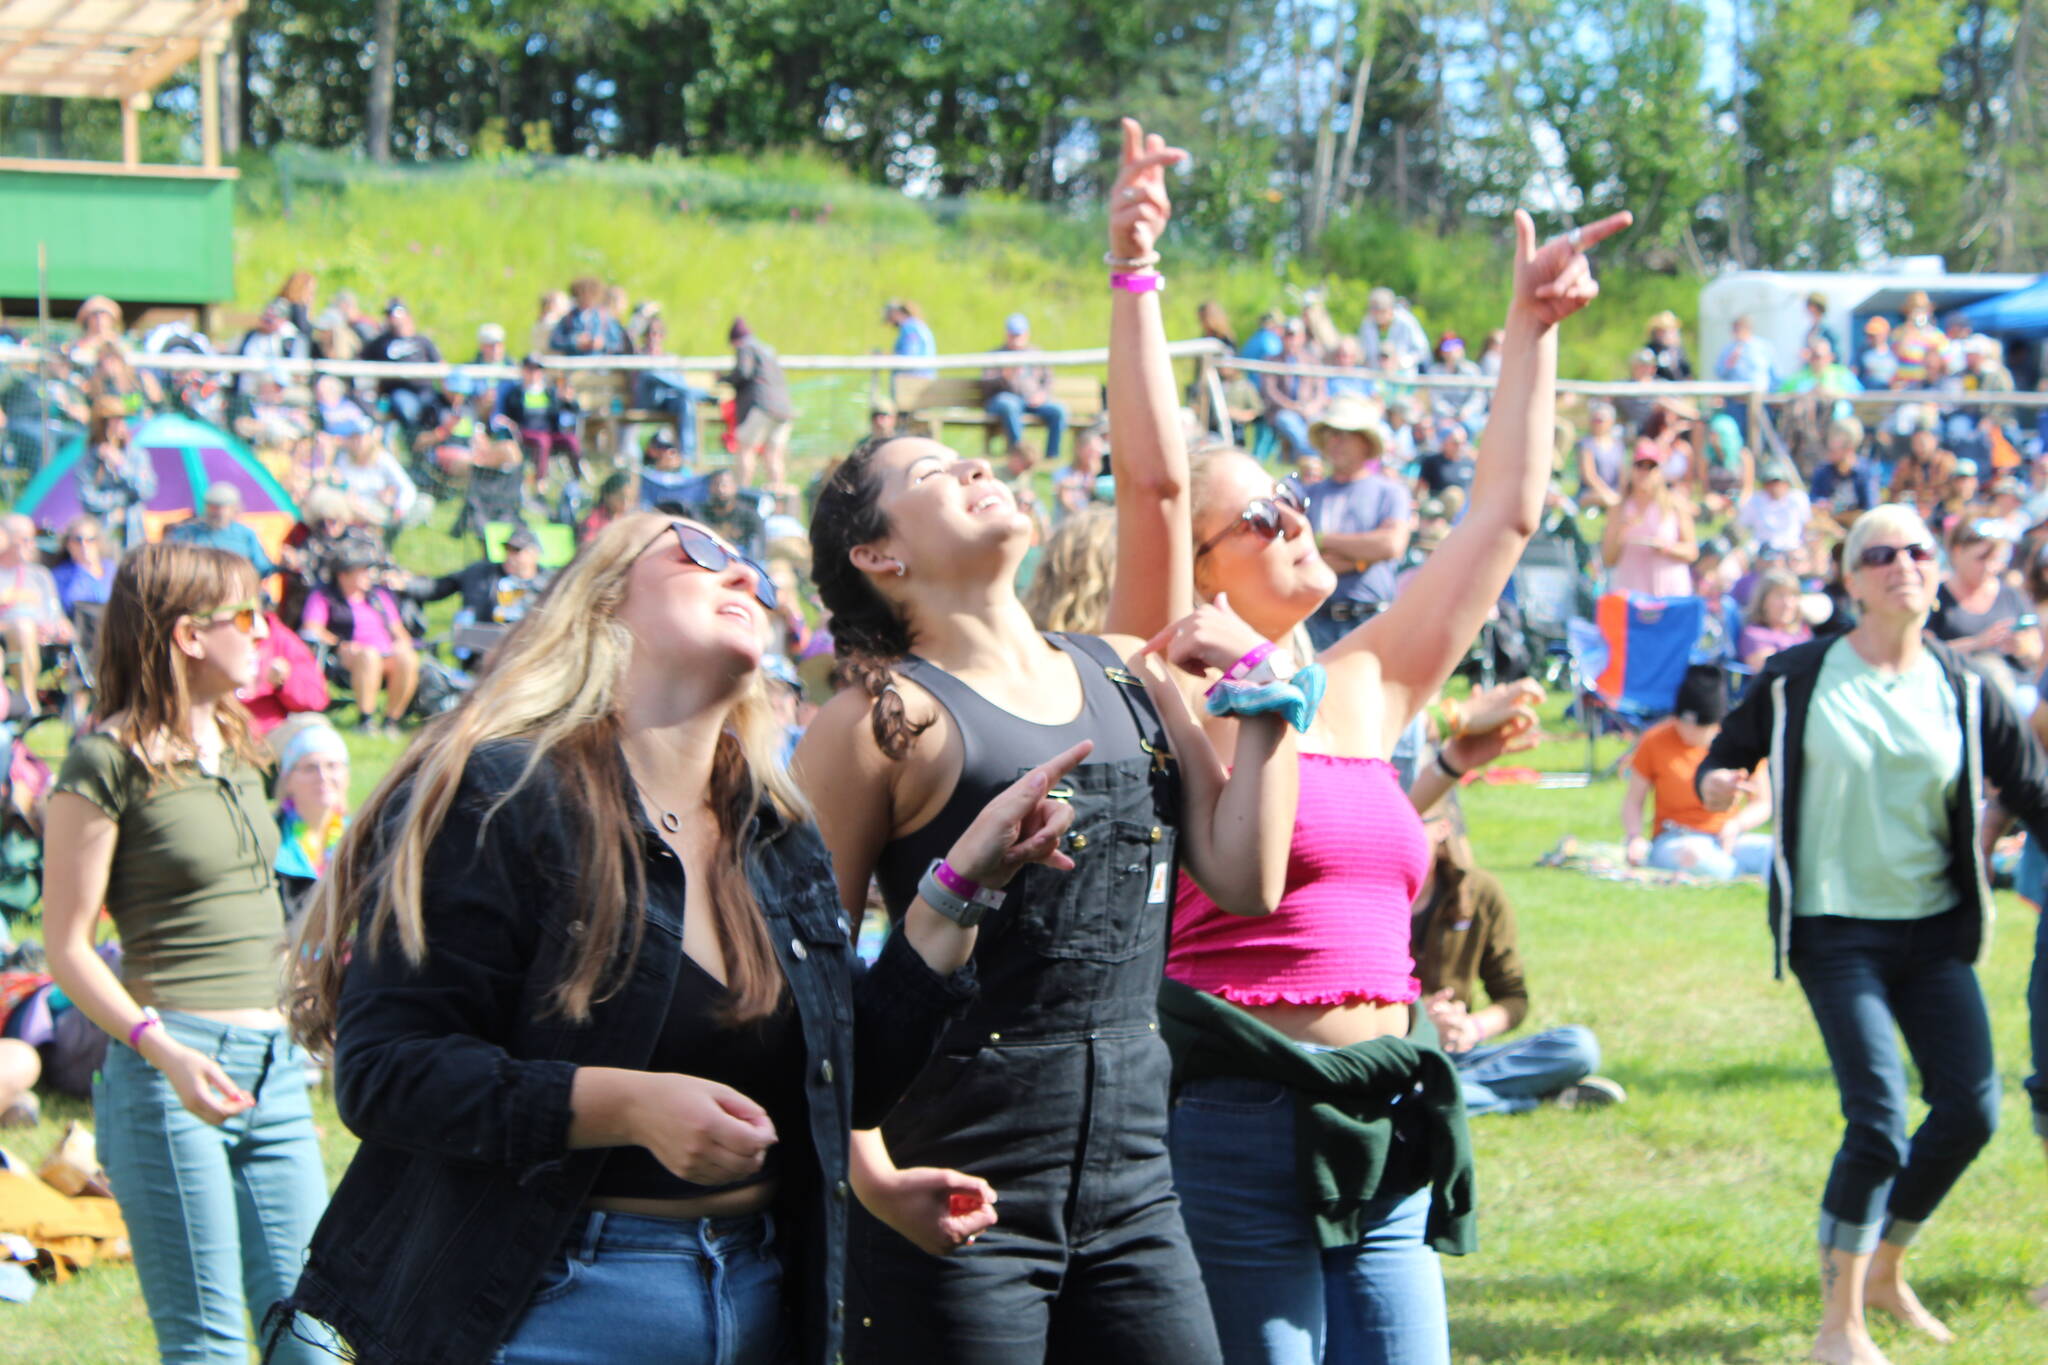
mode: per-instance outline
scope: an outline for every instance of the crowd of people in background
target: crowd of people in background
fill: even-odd
[[[129,1215],[160,1339],[282,1300],[356,1341],[430,1330],[456,1359],[513,1336],[511,1360],[587,1329],[590,1307],[549,1315],[535,1285],[609,1245],[694,1256],[631,1222],[649,1202],[739,1224],[731,1304],[765,1353],[788,1331],[863,1359],[1038,1358],[1062,1330],[1110,1333],[1138,1360],[1449,1359],[1439,1253],[1471,1249],[1469,1117],[1624,1104],[1590,1028],[1531,1017],[1513,905],[1464,837],[1456,787],[1471,772],[1533,743],[1547,654],[1511,582],[1531,541],[1563,554],[1575,596],[1702,604],[1676,703],[1631,746],[1617,824],[1626,863],[1703,880],[1763,877],[1789,917],[1859,892],[1854,876],[1788,871],[1802,793],[1870,777],[1870,753],[1785,762],[1761,716],[1791,706],[1827,734],[1841,640],[1878,648],[1921,689],[1912,811],[1859,809],[1825,827],[1848,846],[1898,833],[1916,857],[1934,928],[1774,926],[1837,1057],[1884,1049],[1854,1013],[1854,974],[1902,945],[1931,945],[1928,997],[1973,1021],[1976,918],[1935,893],[1963,858],[1936,824],[1962,782],[1933,751],[1973,726],[2010,740],[2037,702],[2048,585],[2048,408],[1858,402],[1876,389],[2013,392],[2000,343],[1937,319],[1923,294],[1843,348],[1819,299],[1800,355],[1781,360],[1741,318],[1711,374],[1788,396],[1771,435],[1750,406],[1643,391],[1556,402],[1554,327],[1593,294],[1576,232],[1539,250],[1525,219],[1509,325],[1468,343],[1378,287],[1350,332],[1313,296],[1239,337],[1219,304],[1199,305],[1202,332],[1229,345],[1216,413],[1174,388],[1153,272],[1166,149],[1136,145],[1111,237],[1116,345],[1137,378],[1081,412],[1036,360],[988,366],[973,390],[992,460],[957,455],[902,397],[937,371],[907,366],[876,387],[853,453],[793,482],[795,406],[777,349],[733,317],[731,368],[713,380],[650,364],[599,390],[540,359],[667,355],[662,309],[592,277],[544,295],[522,340],[493,322],[447,374],[153,371],[128,350],[203,347],[189,329],[130,339],[112,300],[86,300],[38,418],[79,437],[78,517],[0,520],[0,630],[16,717],[83,683],[82,633],[150,656],[92,680],[103,712],[56,780],[49,957],[64,991],[116,1041],[96,1093],[124,1193],[180,1161],[208,1174]],[[1963,1028],[1929,1144],[1905,1160],[1899,1087],[1841,1081],[1862,1111],[1822,1204],[1828,1274],[1874,1275],[1869,1301],[1939,1336],[1899,1271],[1906,1244],[1988,1136],[1989,1041]],[[661,1034],[651,1069],[577,1101],[541,1060],[411,1054],[422,980],[442,993],[430,1026],[539,1056],[554,1036],[504,1007],[551,889],[505,870],[541,849],[620,895],[579,900],[568,1000],[601,1025],[572,1048],[591,1070],[631,1031]],[[445,354],[399,297],[376,313],[296,272],[227,352],[246,358],[442,366]],[[150,542],[157,472],[132,433],[163,411],[232,427],[293,493],[297,523],[260,535],[228,479]],[[357,1029],[337,1079],[345,1119],[368,1139],[323,1224],[303,1054],[251,963],[271,910],[307,929],[298,1037],[324,1046]],[[426,1323],[364,1273],[354,1238],[419,1268],[482,1245],[488,1226],[517,1246],[519,1286],[462,1278],[494,1318]],[[675,1147],[646,1107],[700,1102],[644,1078],[771,1016],[722,1080],[726,1156]],[[348,724],[380,740],[445,711],[371,812],[426,831],[400,853],[350,832]],[[629,889],[693,960],[720,963],[662,1023],[674,963],[636,965],[618,1001],[591,993]],[[500,936],[426,961],[397,947],[483,893],[437,844],[452,832],[490,850]],[[765,1213],[786,1176],[819,1257],[778,1292]],[[1629,380],[1696,378],[1679,317],[1648,318]],[[1073,1126],[1113,1099],[1134,1144],[1109,1165],[1068,1171]],[[979,1001],[965,971],[977,903],[1011,877],[1024,934],[983,944]],[[477,1226],[437,1204],[410,1241],[374,1209],[433,1179],[461,1187]],[[1098,1026],[1089,1053],[1049,1051],[1003,1076],[957,1056]],[[1827,1279],[1822,1351],[1860,1362],[1863,1302]],[[239,1267],[174,1246],[176,1229],[228,1223],[255,1202]],[[1292,1206],[1307,1166],[1373,1187],[1320,1220]],[[1988,762],[2025,819],[2048,810],[2038,753]],[[58,1054],[0,1047],[0,1122]],[[453,573],[413,572],[410,548],[445,529],[483,548]],[[883,305],[895,357],[940,354],[915,302]],[[393,953],[356,969],[362,1014],[335,1015],[356,934],[391,936]],[[91,948],[88,912],[104,901],[130,941],[120,976]],[[1185,674],[1224,674],[1244,695],[1123,668],[1146,641]],[[174,834],[224,849],[207,867],[153,866],[143,851]],[[1044,1307],[1031,1242],[1062,1250],[1061,1306]],[[1060,880],[1090,839],[1114,844],[1120,867]],[[625,1272],[601,1288],[618,1315],[659,1297]],[[1029,317],[1011,313],[990,352],[1034,352]],[[688,1306],[665,1305],[648,1338],[700,1330]],[[887,1034],[854,1082],[849,1026]],[[714,886],[714,911],[686,910],[682,869]],[[818,1137],[850,1113],[864,1129],[848,1154]],[[760,1132],[813,1135],[776,1166]],[[192,909],[166,928],[138,917],[167,896]],[[857,985],[843,954],[857,935],[877,969]],[[1014,1136],[1027,1096],[1058,1131]],[[424,1074],[463,1100],[451,1110],[407,1086]],[[576,1182],[527,1181],[538,1162],[568,1163]],[[504,829],[477,824],[486,797],[510,803]],[[428,630],[428,605],[454,600],[446,637]],[[587,1147],[638,1152],[598,1173]],[[985,1237],[982,1262],[938,1258]],[[782,1327],[777,1292],[806,1297]]]

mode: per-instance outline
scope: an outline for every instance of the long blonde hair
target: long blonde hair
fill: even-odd
[[[1046,631],[1098,634],[1104,632],[1115,565],[1115,514],[1109,507],[1088,507],[1068,517],[1048,542],[1022,602],[1036,625]]]
[[[627,768],[620,748],[622,685],[636,642],[617,614],[633,563],[667,522],[656,514],[635,514],[609,524],[560,572],[544,599],[500,642],[474,692],[453,711],[433,721],[379,785],[345,836],[301,926],[288,1005],[294,1034],[312,1050],[331,1050],[343,974],[365,914],[371,951],[394,933],[410,965],[422,963],[428,950],[422,889],[424,868],[477,749],[493,741],[520,740],[529,746],[523,770],[508,789],[492,794],[484,826],[543,768],[553,767],[572,846],[582,853],[568,915],[586,927],[550,999],[550,1009],[579,1024],[627,979],[643,933],[645,887]],[[706,800],[719,825],[718,853],[708,877],[716,925],[728,970],[730,1021],[758,1020],[780,1008],[784,982],[746,874],[747,830],[764,798],[787,820],[808,819],[808,805],[777,761],[781,736],[758,673],[726,719]]]

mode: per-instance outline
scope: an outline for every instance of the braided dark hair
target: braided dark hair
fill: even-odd
[[[885,536],[891,528],[879,505],[881,485],[873,469],[874,458],[895,436],[871,436],[862,440],[835,469],[817,498],[810,527],[813,582],[830,617],[839,681],[860,686],[871,699],[870,721],[875,741],[883,754],[892,759],[903,759],[930,722],[914,723],[908,719],[901,694],[893,685],[891,663],[909,654],[914,646],[909,620],[884,597],[850,559],[852,549]]]

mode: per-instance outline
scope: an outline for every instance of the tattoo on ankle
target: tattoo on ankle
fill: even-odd
[[[1830,1298],[1838,1280],[1838,1268],[1828,1248],[1823,1247],[1820,1254],[1821,1264],[1821,1277],[1825,1296]]]

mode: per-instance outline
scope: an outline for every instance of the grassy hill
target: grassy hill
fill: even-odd
[[[399,293],[451,358],[467,358],[477,324],[494,320],[508,327],[516,354],[541,291],[589,273],[663,304],[678,353],[721,354],[728,322],[737,313],[786,353],[858,354],[890,345],[878,308],[890,296],[917,300],[945,350],[977,350],[997,343],[1005,314],[1026,311],[1041,345],[1098,346],[1107,338],[1100,218],[984,196],[929,204],[859,182],[828,163],[801,156],[598,163],[505,157],[444,166],[384,169],[289,151],[245,164],[237,240],[237,305],[256,310],[295,268],[318,272],[322,291],[353,287],[368,307]],[[1500,320],[1506,302],[1506,222],[1447,235],[1393,225],[1367,210],[1333,227],[1323,261],[1248,259],[1179,229],[1165,243],[1170,333],[1196,336],[1195,305],[1220,300],[1244,336],[1267,306],[1287,306],[1302,288],[1323,288],[1339,326],[1356,326],[1369,287],[1388,283],[1412,299],[1431,334],[1454,329],[1476,345]],[[1603,276],[1608,297],[1567,332],[1562,373],[1578,377],[1619,377],[1650,313],[1667,306],[1691,317],[1699,281],[1618,269]]]

